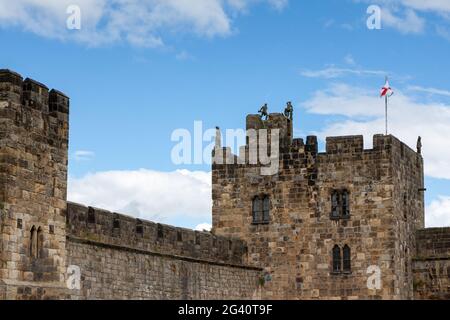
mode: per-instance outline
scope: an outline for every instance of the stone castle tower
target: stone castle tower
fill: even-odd
[[[412,259],[416,251],[415,231],[424,227],[423,162],[422,156],[391,135],[374,135],[372,149],[363,149],[363,136],[353,136],[326,138],[326,152],[319,153],[316,136],[308,136],[305,141],[292,138],[292,121],[282,114],[270,114],[267,120],[263,120],[257,115],[247,115],[247,130],[267,129],[267,136],[276,128],[279,132],[279,169],[274,175],[261,175],[261,163],[250,164],[248,155],[251,148],[261,148],[248,143],[240,152],[247,155],[247,162],[238,164],[227,162],[236,158],[227,147],[221,153],[224,157],[224,161],[216,161],[212,169],[213,191],[213,233],[245,240],[249,251],[249,262],[264,269],[265,275],[265,297],[281,299],[312,298],[363,298],[408,299],[413,297]],[[378,291],[367,287],[368,276],[376,270],[381,271],[381,286]],[[218,145],[214,153],[222,151]]]
[[[304,299],[450,299],[450,228],[424,229],[423,158],[393,136],[376,135],[373,139],[373,149],[364,150],[362,136],[327,138],[325,152],[319,153],[317,138],[293,139],[293,120],[281,114],[270,114],[265,121],[257,115],[247,116],[248,139],[238,158],[221,145],[221,138],[217,137],[212,171],[213,229],[210,233],[169,226],[67,201],[67,186],[69,98],[60,92],[8,70],[0,70],[0,299]]]
[[[6,279],[0,291],[7,290],[14,291],[25,283],[42,283],[44,287],[61,287],[64,280],[65,260],[66,253],[65,248],[67,170],[69,98],[58,91],[48,89],[45,85],[28,78],[24,80],[19,74],[8,70],[0,70],[0,218],[1,224],[0,279]]]

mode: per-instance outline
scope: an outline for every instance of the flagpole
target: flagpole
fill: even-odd
[[[386,93],[385,98],[385,134],[388,135],[388,96]]]

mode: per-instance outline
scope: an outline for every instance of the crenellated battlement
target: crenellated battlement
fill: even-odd
[[[328,137],[326,139],[326,153],[330,154],[343,153],[361,153],[363,150],[363,138],[362,134],[357,136],[350,136]]]
[[[370,149],[364,149],[364,140],[363,135],[327,137],[326,140],[326,154],[358,154],[376,151],[383,151],[399,150],[401,154],[411,157],[417,155],[417,152],[413,150],[394,136],[388,135],[377,134],[373,136],[373,147]]]
[[[213,151],[213,168],[230,170],[234,168],[255,167],[263,167],[268,164],[261,164],[262,144],[267,144],[264,146],[270,161],[276,161],[275,154],[272,149],[278,145],[279,149],[280,168],[309,167],[315,162],[332,162],[343,157],[357,159],[363,157],[381,160],[399,156],[417,163],[417,159],[421,159],[420,155],[398,139],[391,135],[378,134],[373,136],[373,148],[364,149],[364,137],[361,135],[326,137],[325,152],[319,152],[317,136],[306,136],[306,144],[302,138],[292,138],[292,121],[283,114],[279,113],[268,114],[268,120],[262,119],[260,115],[254,114],[247,115],[246,120],[246,145],[239,147],[239,155],[234,154],[230,147],[223,147],[219,144],[222,139],[218,139],[219,143]],[[278,129],[279,144],[272,144],[272,133],[274,129]]]
[[[27,78],[24,81],[21,75],[13,71],[6,69],[0,69],[0,100],[7,100],[13,103],[28,107],[50,115],[57,116],[57,113],[69,114],[69,98],[63,93],[54,89],[50,90],[47,86],[35,80]]]
[[[1,227],[0,244],[4,249],[0,258],[0,279],[4,278],[16,283],[24,281],[53,282],[59,287],[63,286],[63,276],[66,271],[65,224],[69,123],[69,98],[57,90],[49,90],[47,86],[35,80],[28,78],[24,80],[20,74],[6,69],[0,69],[0,205],[4,213]],[[13,243],[8,239],[14,239]]]
[[[21,75],[15,72],[5,69],[0,69],[0,119],[3,124],[7,126],[4,130],[11,130],[13,125],[19,131],[23,131],[34,140],[40,140],[44,136],[48,144],[60,148],[66,148],[68,143],[69,99],[65,94],[55,89],[49,90],[47,86],[39,82],[29,78],[23,79]]]
[[[67,207],[67,224],[66,228],[69,239],[91,242],[97,244],[121,247],[126,250],[137,250],[143,252],[173,255],[189,259],[207,261],[224,264],[245,265],[246,247],[245,242],[227,237],[213,235],[209,232],[196,231],[143,220],[101,209],[68,202]]]

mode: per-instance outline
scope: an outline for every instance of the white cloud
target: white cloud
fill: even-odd
[[[345,63],[351,65],[356,65],[356,63],[352,55],[351,54],[347,54],[344,58]]]
[[[324,115],[344,115],[348,117],[369,116],[380,116],[383,114],[383,110],[379,108],[381,102],[375,91],[359,88],[355,88],[349,85],[342,83],[336,83],[331,85],[328,89],[316,91],[311,98],[303,103],[307,110],[312,113]]]
[[[285,8],[288,4],[289,0],[227,0],[223,1],[226,2],[234,9],[238,11],[246,11],[250,5],[262,2],[266,2],[272,7],[277,10],[281,10]]]
[[[166,32],[187,32],[206,37],[221,36],[226,36],[232,33],[232,20],[230,16],[230,11],[239,12],[253,4],[266,2],[276,9],[280,10],[286,6],[288,0],[79,0],[75,1],[71,0],[0,0],[0,27],[19,27],[28,32],[32,32],[41,36],[63,40],[74,40],[91,46],[95,46],[124,41],[136,46],[145,47],[155,47],[164,45],[163,36]],[[67,30],[66,21],[69,16],[66,12],[67,6],[75,4],[81,8],[81,30]]]
[[[396,10],[406,9],[410,9],[425,12],[430,12],[437,13],[441,14],[450,12],[450,2],[447,0],[393,0],[352,0],[355,2],[359,3],[363,2],[364,3],[382,5],[380,6],[392,8]]]
[[[79,150],[74,152],[74,157],[76,161],[85,161],[92,160],[95,155],[96,154],[92,151],[83,150]]]
[[[427,1],[421,0],[400,0],[401,3],[405,6],[410,7],[417,10],[426,11],[431,11],[435,12],[440,13],[450,12],[450,1],[446,0],[425,0]]]
[[[398,30],[402,33],[408,34],[409,33],[422,33],[425,28],[425,20],[417,15],[414,10],[409,9],[405,11],[404,15],[402,16],[386,8],[383,8],[382,13],[382,26],[386,25],[394,28]]]
[[[175,58],[180,61],[193,60],[194,58],[193,56],[186,51],[185,52],[184,50],[176,54]]]
[[[195,228],[196,231],[210,231],[212,227],[212,225],[208,223],[202,223],[198,225]]]
[[[315,70],[303,70],[299,72],[303,76],[311,78],[319,78],[332,79],[342,77],[348,75],[356,75],[363,76],[361,75],[376,76],[384,76],[387,74],[385,71],[377,70],[369,70],[354,68],[342,68],[331,66],[323,69]]]
[[[207,172],[182,170],[170,172],[163,172],[142,169],[133,171],[107,171],[88,174],[80,178],[69,177],[68,188],[68,200],[79,203],[135,216],[144,219],[163,222],[170,218],[193,218],[208,221],[211,215],[211,174]]]
[[[450,105],[435,102],[427,103],[422,103],[411,97],[405,95],[399,90],[395,88],[396,94],[390,99],[389,114],[390,132],[415,149],[418,135],[422,137],[423,147],[422,151],[425,161],[425,174],[431,177],[450,179],[450,142],[448,138],[450,134]],[[333,121],[318,134],[322,139],[327,136],[350,135],[357,133],[364,133],[366,148],[371,146],[373,134],[384,133],[384,101],[378,97],[378,90],[369,90],[340,83],[336,84],[325,90],[319,90],[307,101],[303,105],[308,111],[315,114],[345,116],[344,120]]]
[[[446,96],[450,97],[450,91],[446,90],[443,90],[435,88],[427,88],[419,86],[411,86],[407,88],[408,90],[413,91],[431,94],[432,95],[437,95]]]
[[[448,25],[450,21],[450,1],[446,0],[362,0],[353,0],[354,2],[361,3],[365,3],[369,5],[376,4],[382,6],[382,25],[385,26],[394,28],[405,34],[415,33],[416,34],[422,33],[425,31],[428,17],[422,14],[426,13],[434,15],[434,18],[441,19],[437,22],[429,21],[435,25],[436,33],[449,41],[450,37],[447,28],[443,27],[443,25]]]
[[[288,0],[269,0],[269,2],[272,6],[278,10],[281,10],[285,8],[288,4]]]
[[[426,207],[426,214],[425,219],[426,227],[433,227],[450,226],[450,197],[441,196],[435,200],[431,202],[429,206]]]
[[[401,90],[396,89],[395,95],[391,98],[389,110],[390,133],[405,142],[414,149],[418,135],[422,136],[423,147],[422,151],[425,164],[425,174],[430,177],[450,179],[450,142],[448,138],[450,134],[450,105],[438,103],[424,103],[403,94]],[[330,123],[321,131],[317,133],[321,139],[331,136],[363,134],[366,148],[372,147],[372,138],[375,133],[384,133],[384,101],[378,97],[378,91],[351,86],[343,83],[332,84],[328,89],[316,91],[311,98],[302,105],[313,114],[345,116],[344,120],[335,120]],[[426,207],[426,227],[450,226],[450,196],[440,196]],[[448,91],[431,88],[413,87],[414,89],[435,94],[447,95]]]
[[[436,33],[443,38],[449,41],[450,41],[450,28],[443,27],[442,25],[438,25],[434,28],[436,29]],[[450,18],[449,19],[450,21]]]

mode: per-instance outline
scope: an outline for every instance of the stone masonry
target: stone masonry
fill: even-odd
[[[268,149],[269,153],[279,150],[278,170],[271,175],[261,174],[262,163],[229,163],[237,158],[217,140],[212,170],[213,228],[212,232],[201,232],[159,224],[67,201],[67,180],[69,109],[69,98],[60,92],[9,70],[0,71],[0,299],[449,299],[450,228],[424,229],[423,158],[393,136],[375,135],[372,149],[363,149],[363,136],[327,137],[325,152],[318,152],[317,138],[311,135],[304,140],[293,138],[293,122],[282,114],[270,114],[267,121],[256,115],[247,116],[247,128],[262,134],[260,129],[268,129],[270,146],[270,132],[279,130],[279,143]],[[260,145],[252,146],[250,137],[241,152],[248,161],[250,153],[261,149]],[[379,271],[380,287],[367,285],[374,274],[372,267]],[[264,220],[255,220],[256,212],[264,212]],[[261,208],[254,204],[257,199],[265,199]],[[342,250],[343,256],[332,255]]]
[[[248,141],[238,156],[231,154],[231,150],[217,145],[214,152],[215,158],[212,175],[213,217],[213,233],[242,239],[247,243],[250,264],[263,268],[265,282],[261,297],[269,299],[408,299],[430,297],[430,289],[435,291],[434,297],[448,296],[448,274],[445,267],[450,257],[448,239],[439,243],[442,247],[437,273],[442,285],[432,285],[429,278],[422,279],[424,294],[415,294],[415,281],[420,263],[416,256],[425,242],[431,237],[440,238],[448,234],[448,228],[438,235],[424,229],[424,206],[423,161],[421,156],[393,136],[374,135],[372,149],[363,149],[363,136],[327,137],[325,152],[318,152],[318,145],[316,136],[310,136],[305,139],[292,139],[292,121],[281,114],[270,114],[268,120],[261,120],[258,115],[247,115],[247,130],[257,130],[266,129],[268,137],[272,129],[280,129],[279,171],[273,175],[261,175],[261,163],[249,163],[249,153],[254,147]],[[341,249],[346,246],[350,251],[350,269],[334,273],[332,251],[335,246]],[[262,223],[255,223],[252,210],[255,197],[266,197],[270,199],[269,210],[269,220]],[[348,215],[337,218],[332,215],[333,193],[345,189],[348,195]],[[381,282],[379,288],[370,287],[367,283],[374,267],[379,271]],[[245,158],[247,162],[238,164],[228,161]],[[433,264],[437,258],[428,254],[427,258]]]

